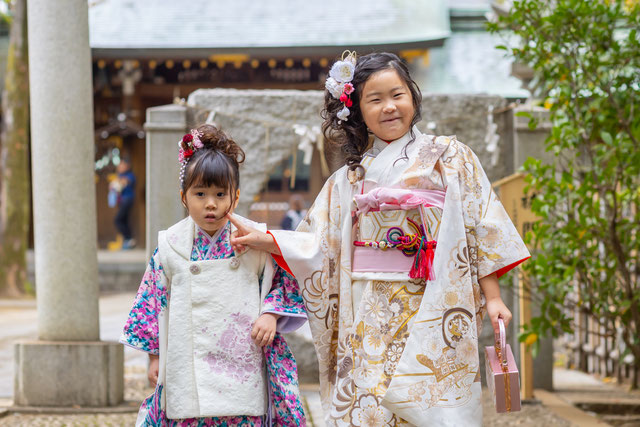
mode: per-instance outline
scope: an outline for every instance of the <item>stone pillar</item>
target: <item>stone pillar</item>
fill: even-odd
[[[144,128],[146,132],[146,247],[148,259],[157,245],[157,238],[158,232],[171,226],[186,216],[186,212],[180,200],[180,194],[178,152],[178,142],[189,129],[189,108],[181,105],[166,105],[147,109]]]
[[[28,7],[31,120],[31,141],[35,258],[35,276],[38,312],[38,341],[22,341],[16,345],[15,405],[23,406],[104,406],[116,404],[123,400],[123,347],[117,343],[100,342],[97,269],[96,212],[94,170],[94,144],[91,57],[89,45],[87,2],[75,0],[30,0]]]
[[[514,170],[518,170],[524,163],[528,157],[533,157],[541,160],[546,163],[550,163],[553,159],[553,154],[549,152],[545,151],[545,141],[551,130],[552,126],[549,120],[549,111],[541,107],[520,106],[513,110],[513,152]],[[529,129],[529,123],[532,117],[537,122],[537,126],[533,129]],[[531,116],[516,115],[519,113],[525,113]]]
[[[513,138],[514,146],[514,169],[518,170],[529,157],[537,158],[548,164],[553,161],[553,154],[545,150],[545,142],[552,128],[549,118],[549,111],[540,107],[520,106],[513,110],[513,117],[514,123],[513,128],[514,134]],[[533,388],[538,389],[553,390],[553,338],[549,336],[539,337],[539,350],[537,356],[533,360]],[[539,316],[540,310],[537,304],[531,303],[531,313],[532,317]],[[531,116],[537,122],[537,126],[533,129],[528,128]],[[523,116],[517,113],[527,112],[530,117]]]

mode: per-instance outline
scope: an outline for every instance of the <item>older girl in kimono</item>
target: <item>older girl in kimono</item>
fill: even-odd
[[[420,120],[421,94],[404,64],[394,54],[382,53],[355,58],[353,53],[334,64],[326,84],[325,107],[323,111],[325,137],[341,144],[346,164],[329,178],[297,232],[275,231],[266,234],[242,225],[231,244],[268,250],[300,283],[320,364],[321,397],[328,425],[383,426],[409,425],[428,426],[474,426],[482,423],[478,336],[485,310],[496,328],[500,316],[507,324],[512,316],[500,297],[498,278],[530,256],[493,190],[474,152],[454,137],[423,135],[414,125]]]
[[[228,217],[237,205],[239,194],[239,165],[245,157],[239,146],[212,125],[203,125],[183,137],[180,147],[182,201],[189,213],[188,217],[159,234],[158,244],[145,273],[121,339],[124,344],[149,353],[149,380],[156,385],[154,393],[141,404],[137,425],[149,426],[305,426],[305,420],[298,389],[296,362],[280,332],[292,331],[305,322],[306,315],[295,279],[276,265],[267,253],[251,250],[241,252],[233,251],[228,241],[232,230]],[[236,216],[236,221],[249,221]]]

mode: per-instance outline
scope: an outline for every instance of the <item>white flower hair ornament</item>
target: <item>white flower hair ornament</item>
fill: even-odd
[[[202,133],[196,129],[192,129],[189,133],[184,135],[178,143],[179,151],[178,161],[181,164],[179,180],[180,178],[181,187],[184,183],[184,177],[186,166],[188,162],[195,152],[204,147],[203,143],[201,141]],[[183,145],[187,147],[185,150]]]
[[[350,82],[353,80],[356,62],[356,52],[345,51],[342,56],[342,60],[335,62],[332,66],[325,84],[325,87],[333,97],[343,103],[343,109],[337,113],[338,121],[347,121],[350,114],[350,108],[353,103],[350,97],[354,90],[354,85]]]

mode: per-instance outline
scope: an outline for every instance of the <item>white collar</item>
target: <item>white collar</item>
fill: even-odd
[[[378,183],[384,181],[389,174],[391,169],[401,165],[394,162],[402,156],[402,150],[412,139],[417,140],[423,135],[415,125],[411,131],[399,138],[388,143],[382,140],[376,136],[374,140],[372,148],[366,153],[374,158],[366,171],[365,180]]]
[[[370,150],[375,158],[375,156],[384,150],[389,147],[396,146],[404,147],[412,138],[417,140],[422,134],[417,126],[413,126],[411,130],[399,138],[390,142],[387,142],[374,135],[374,139],[372,147]],[[411,135],[413,130],[413,136]]]

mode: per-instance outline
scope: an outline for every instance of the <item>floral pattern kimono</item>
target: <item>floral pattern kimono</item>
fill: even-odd
[[[429,426],[482,425],[478,340],[485,302],[478,279],[494,273],[500,276],[530,256],[516,230],[494,192],[475,154],[453,137],[424,136],[415,128],[399,140],[387,143],[376,138],[372,147],[363,158],[364,179],[350,184],[345,167],[329,178],[297,232],[272,231],[283,256],[275,259],[295,275],[306,305],[320,367],[321,397],[327,425],[384,426],[408,425]],[[363,236],[363,228],[372,228],[374,232],[409,234],[410,218],[420,221],[421,215],[429,234],[437,243],[427,278],[411,278],[407,271],[385,271],[385,256],[397,260],[398,248],[371,249],[367,268],[356,271],[354,241]],[[382,202],[377,205],[379,211],[369,216],[356,214],[354,195],[372,201],[386,191],[409,195],[392,210]],[[441,202],[420,207],[410,201],[412,195],[422,192],[440,195]]]
[[[305,311],[296,280],[277,265],[270,291],[264,302],[262,312],[270,312],[279,314],[277,330],[273,343],[263,348],[266,361],[270,399],[270,405],[274,410],[273,420],[266,420],[261,416],[247,416],[196,418],[175,420],[167,419],[165,409],[161,406],[164,384],[158,384],[153,394],[142,403],[138,418],[146,426],[259,426],[263,425],[292,426],[305,426],[305,418],[299,394],[296,362],[286,342],[280,333],[294,331],[306,321]],[[124,329],[121,342],[136,349],[152,354],[159,355],[160,337],[166,340],[167,332],[162,322],[158,321],[161,312],[167,309],[170,299],[167,290],[167,280],[156,249],[149,262]],[[233,257],[234,253],[229,243],[230,227],[229,223],[212,237],[199,228],[194,239],[191,255],[191,261],[220,259]]]

